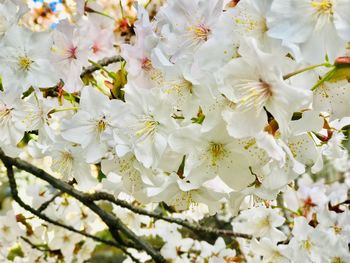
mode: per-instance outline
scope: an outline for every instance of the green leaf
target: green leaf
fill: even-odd
[[[111,88],[111,92],[114,98],[122,100],[124,100],[124,91],[122,90],[126,84],[127,82],[127,73],[124,68],[122,68],[115,73],[113,73],[113,85]]]
[[[23,258],[24,256],[24,254],[21,247],[18,245],[14,246],[16,247],[11,248],[7,257],[8,260],[13,261],[16,257],[20,257]]]
[[[313,91],[315,90],[321,85],[325,82],[330,82],[332,83],[337,82],[342,80],[346,80],[350,81],[350,57],[340,57],[338,58],[337,58],[332,69],[325,74],[312,88],[311,90]]]
[[[0,91],[3,91],[4,89],[3,90],[2,79],[0,75]]]
[[[22,98],[23,99],[29,96],[34,92],[34,88],[32,87],[31,86],[28,90],[23,93]]]

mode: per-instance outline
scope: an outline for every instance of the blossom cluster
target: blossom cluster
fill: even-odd
[[[1,238],[0,258],[1,262],[21,262],[25,263],[42,262],[84,262],[89,259],[97,244],[92,240],[78,234],[47,223],[33,216],[26,211],[16,206],[11,208],[7,213],[0,216],[1,228],[0,234]],[[46,212],[53,218],[59,218],[62,220],[71,222],[74,227],[79,229],[83,229],[92,233],[97,233],[103,231],[103,225],[96,216],[87,209],[80,206],[76,201],[63,196],[56,199],[55,201]],[[38,207],[37,205],[49,195],[47,196],[41,196],[41,200],[33,200],[34,207]],[[30,185],[33,191],[39,191],[40,189],[34,185]],[[35,196],[35,193],[27,193],[27,197]]]
[[[350,225],[348,203],[350,159],[346,148],[347,128],[350,124],[350,19],[350,3],[346,0],[249,0],[234,1],[214,0],[178,0],[154,1],[155,14],[148,11],[150,1],[122,1],[115,5],[103,0],[93,3],[77,1],[74,13],[55,17],[51,29],[36,31],[25,22],[29,11],[28,6],[19,0],[2,0],[0,4],[0,147],[8,156],[19,157],[44,168],[61,180],[72,182],[77,189],[88,192],[105,191],[152,209],[153,205],[162,204],[172,208],[177,215],[193,222],[213,215],[233,224],[233,231],[253,236],[250,241],[242,239],[231,248],[223,237],[218,237],[214,244],[183,237],[176,226],[135,217],[125,222],[141,235],[158,236],[165,242],[160,250],[164,258],[178,262],[229,262],[237,260],[252,262],[349,262]],[[73,255],[92,252],[95,246],[75,235],[66,239],[67,232],[51,226],[44,229],[41,221],[24,216],[24,212],[15,208],[20,228],[14,224],[14,212],[7,213],[1,225],[3,232],[11,230],[5,251],[15,243],[29,244],[19,238],[28,226],[37,227],[33,232],[41,236],[33,242],[46,243],[51,250],[60,250],[63,241],[70,245],[60,252],[67,262],[74,262]],[[98,220],[72,199],[59,196],[45,213],[69,220],[79,218],[76,223],[77,228],[98,232],[104,228],[90,229],[90,223]],[[330,166],[339,178],[332,184],[322,176]],[[43,191],[32,192],[33,206],[39,207]],[[114,214],[126,214],[113,205]],[[23,185],[23,189],[34,191],[33,186]]]

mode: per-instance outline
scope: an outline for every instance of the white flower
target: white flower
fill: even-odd
[[[179,65],[175,64],[171,66],[162,66],[163,78],[161,82],[160,81],[161,86],[160,87],[162,91],[161,98],[166,103],[170,103],[173,109],[174,115],[178,116],[182,116],[186,118],[186,119],[190,119],[197,114],[199,107],[198,97],[197,90],[203,88],[194,84],[194,81],[191,75],[190,65],[184,65],[184,62]]]
[[[272,12],[268,19],[268,25],[269,29],[268,34],[272,37],[278,38],[288,42],[298,44],[305,60],[312,63],[317,62],[323,62],[326,55],[333,61],[338,56],[342,53],[345,48],[347,42],[350,38],[350,23],[346,15],[350,12],[350,7],[347,0],[290,0],[282,1],[274,0],[271,7]]]
[[[329,131],[324,131],[324,134],[327,139],[327,143],[322,146],[322,151],[325,156],[330,160],[334,160],[341,159],[348,156],[348,151],[344,149],[343,142],[347,139],[342,131],[343,128],[350,124],[350,118],[348,117],[343,117],[345,118],[335,120],[329,123],[331,134],[328,134]]]
[[[242,211],[241,213],[232,223],[234,231],[249,234],[255,237],[266,237],[275,242],[283,240],[286,238],[285,234],[276,228],[283,225],[285,218],[279,214],[279,210],[268,208],[262,207],[250,208],[252,209]]]
[[[110,57],[114,55],[116,51],[113,46],[114,42],[113,26],[113,21],[107,18],[100,15],[91,15],[88,20],[80,20],[82,29],[81,30],[89,41],[84,40],[92,43],[90,47],[92,52],[90,56],[93,61],[97,61],[106,57]]]
[[[307,111],[302,113],[302,118],[298,120],[290,122],[290,127],[291,133],[288,139],[286,144],[291,154],[290,159],[295,159],[295,162],[298,162],[304,165],[311,166],[311,172],[314,173],[319,172],[323,167],[323,161],[321,148],[318,144],[318,139],[312,135],[312,132],[317,132],[323,129],[324,120],[322,116],[319,112],[315,111]]]
[[[239,41],[243,36],[248,37],[248,36],[257,39],[263,50],[268,50],[272,51],[275,49],[281,49],[282,47],[280,41],[272,38],[267,34],[268,30],[267,19],[270,15],[270,10],[273,0],[245,0],[243,1],[239,1],[236,7],[229,9],[223,14],[219,24],[218,32],[223,37],[233,38],[230,43],[235,42],[239,45]]]
[[[223,1],[221,0],[206,1],[202,0],[189,1],[183,0],[167,1],[167,5],[162,8],[157,15],[158,27],[160,28],[162,39],[160,46],[164,53],[171,56],[171,60],[175,61],[185,55],[190,55],[192,51],[205,42],[210,38],[211,32],[220,16],[223,8]]]
[[[18,23],[19,18],[28,10],[27,6],[25,5],[21,2],[19,2],[19,6],[14,3],[13,1],[9,0],[5,0],[0,3],[0,38],[4,36],[4,35],[11,26]]]
[[[50,115],[51,111],[59,108],[58,101],[54,98],[44,98],[40,92],[33,92],[29,97],[25,98],[21,108],[22,121],[25,126],[26,131],[38,131],[39,137],[37,142],[46,145],[46,141],[51,141],[54,135],[54,130],[51,126],[57,119]]]
[[[221,237],[219,237],[215,242],[214,246],[210,244],[205,241],[201,241],[200,243],[201,247],[201,252],[200,256],[204,261],[207,260],[211,263],[224,263],[232,259],[236,256],[236,251],[228,248],[226,248],[225,240]]]
[[[311,92],[291,85],[284,81],[282,75],[282,69],[291,62],[284,59],[280,56],[264,53],[258,48],[256,42],[252,39],[247,39],[240,47],[239,52],[242,57],[234,59],[222,68],[217,74],[217,78],[219,82],[219,90],[231,101],[235,104],[235,109],[224,111],[223,116],[227,124],[227,128],[231,136],[238,138],[253,136],[262,131],[267,124],[267,114],[265,109],[273,116],[278,123],[281,134],[284,135],[289,131],[288,123],[292,116],[293,112],[300,110],[311,102]]]
[[[78,263],[82,263],[91,258],[92,254],[94,251],[97,244],[93,241],[90,239],[86,239],[80,248],[76,256],[76,259]]]
[[[56,249],[60,249],[63,255],[65,256],[66,260],[69,260],[69,258],[73,257],[73,251],[75,247],[76,244],[81,241],[81,236],[75,233],[59,228],[56,227],[52,228],[53,235],[51,239],[49,240],[48,244],[50,248],[51,249],[55,250]]]
[[[16,90],[8,90],[0,92],[0,134],[1,132],[0,143],[5,144],[13,146],[16,146],[18,142],[22,139],[24,134],[25,128],[22,117],[21,110],[23,106],[23,103],[20,98],[20,93]]]
[[[330,120],[339,119],[345,117],[350,116],[350,110],[347,103],[350,99],[350,84],[346,81],[342,81],[334,83],[329,83],[327,82],[320,86],[314,91],[313,106],[314,110],[328,113],[330,117]]]
[[[263,260],[262,262],[266,263],[270,262],[279,263],[289,263],[290,261],[284,254],[283,249],[268,238],[260,238],[260,242],[255,239],[254,239],[251,244],[251,251],[255,254],[263,256]]]
[[[14,26],[12,26],[2,40],[2,47],[0,50],[0,72],[3,78],[3,82],[8,86],[13,86],[22,90],[25,91],[31,86],[38,87],[51,87],[58,83],[59,79],[57,76],[50,60],[51,53],[50,50],[52,43],[52,39],[50,33],[34,33],[25,28]]]
[[[108,141],[112,136],[113,119],[111,115],[117,114],[121,106],[122,102],[115,100],[111,100],[105,95],[91,87],[87,87],[82,92],[80,99],[80,110],[73,116],[71,120],[65,122],[62,132],[63,138],[69,141],[80,144],[84,151],[84,156],[88,162],[95,162],[102,158],[107,153],[108,147]]]
[[[338,213],[324,209],[319,211],[317,215],[317,219],[319,223],[316,228],[324,232],[325,232],[324,238],[322,242],[319,243],[324,243],[325,247],[328,245],[342,247],[345,251],[350,240],[350,226],[349,222],[350,216],[349,211],[346,210],[342,213]]]
[[[294,225],[292,233],[293,233],[293,237],[286,248],[285,252],[289,259],[295,262],[321,262],[322,254],[322,249],[319,245],[319,240],[318,231],[309,225],[305,217],[298,217],[294,219]]]
[[[169,131],[176,126],[175,122],[171,117],[171,107],[159,98],[157,91],[153,93],[149,90],[139,88],[130,83],[129,82],[125,89],[125,105],[124,114],[117,117],[118,121],[118,127],[121,133],[126,137],[127,143],[131,146],[138,161],[140,161],[146,168],[158,166],[162,157],[166,150],[168,142]]]
[[[143,178],[148,171],[138,162],[133,154],[129,153],[122,157],[117,157],[117,156],[110,160],[102,160],[101,165],[102,172],[107,175],[106,179],[102,180],[103,186],[104,184],[104,189],[112,190],[117,197],[121,191],[125,192],[131,195],[143,203],[146,203],[147,197],[144,190],[145,184]]]
[[[164,201],[169,205],[174,207],[178,211],[182,211],[187,210],[193,205],[200,203],[207,204],[210,214],[214,214],[219,210],[220,206],[220,201],[224,196],[223,194],[207,187],[203,186],[199,186],[190,182],[185,179],[180,179],[178,175],[173,173],[167,177],[163,176],[165,180],[157,182],[154,185],[147,188],[147,193],[151,200],[158,202]]]
[[[186,260],[188,260],[187,254],[188,256],[189,251],[193,246],[195,241],[190,238],[186,238],[184,239],[167,240],[168,242],[161,248],[160,252],[162,256],[166,259],[171,260],[175,260],[175,262],[186,262]]]
[[[152,56],[152,50],[156,45],[158,40],[156,35],[153,31],[154,26],[150,23],[149,18],[147,11],[140,7],[138,11],[138,19],[135,23],[135,29],[136,39],[134,45],[125,44],[121,45],[121,54],[123,58],[127,61],[126,68],[129,75],[129,81],[131,80],[139,83],[141,87],[146,88],[151,88],[155,85],[159,84],[163,79],[162,72],[155,68]]]
[[[22,233],[21,229],[20,229],[15,216],[12,210],[10,210],[4,215],[0,216],[0,233],[1,243],[3,242],[7,242],[12,245]]]
[[[64,21],[59,24],[58,29],[54,31],[53,38],[54,36],[54,44],[52,48],[53,52],[53,60],[58,68],[60,77],[64,83],[64,89],[68,92],[77,92],[82,88],[83,84],[80,75],[84,66],[88,65],[88,56],[91,51],[90,49],[91,45],[90,41],[85,38],[81,36],[78,28],[70,25],[68,21]]]
[[[193,124],[186,127],[176,130],[171,136],[169,140],[170,145],[173,150],[186,156],[184,173],[185,179],[194,184],[200,185],[204,182],[214,178],[215,176],[219,176],[228,186],[236,190],[240,190],[246,187],[255,180],[250,171],[248,161],[245,157],[236,147],[236,141],[226,134],[224,127],[220,126],[213,130],[207,133],[200,133],[201,125]]]
[[[61,139],[57,139],[47,152],[48,155],[51,155],[52,159],[51,169],[55,172],[60,174],[64,180],[70,180],[72,177],[76,179],[78,188],[84,191],[88,191],[97,185],[97,179],[92,176],[90,166],[83,158],[84,152],[80,147],[75,146],[68,142],[64,141]]]

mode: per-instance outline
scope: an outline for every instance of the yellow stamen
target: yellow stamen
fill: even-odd
[[[141,124],[141,128],[136,132],[136,136],[139,137],[147,136],[149,135],[153,136],[155,133],[159,124],[159,122],[155,121],[152,116],[142,116],[140,119]]]
[[[28,71],[30,68],[33,62],[31,59],[25,56],[20,56],[18,59],[18,64],[21,70],[26,71]]]
[[[332,263],[346,263],[339,257],[334,257],[331,262]]]
[[[209,147],[209,152],[211,159],[211,163],[214,167],[215,166],[217,165],[217,161],[222,160],[227,154],[227,150],[225,149],[225,145],[220,143],[216,143],[212,142]]]
[[[189,31],[194,33],[195,38],[202,41],[207,41],[208,39],[209,34],[211,30],[209,28],[202,24],[199,24],[199,25],[191,27],[188,28]]]
[[[333,14],[333,5],[331,0],[323,0],[321,1],[312,1],[311,4],[312,7],[315,8],[318,14]]]
[[[335,233],[339,235],[342,233],[342,228],[340,226],[334,225],[333,228]]]
[[[96,127],[98,134],[101,134],[106,129],[107,125],[106,121],[103,119],[102,119],[98,121]]]
[[[237,84],[236,87],[241,93],[241,97],[236,108],[242,111],[251,110],[249,109],[255,108],[256,111],[260,112],[263,108],[265,104],[269,99],[269,98],[273,96],[272,87],[271,85],[260,79],[259,81],[247,80],[241,80],[241,83]]]
[[[2,232],[5,233],[9,233],[10,231],[10,227],[9,227],[5,225],[2,227]]]
[[[308,239],[303,241],[303,247],[308,251],[306,252],[310,253],[312,248],[312,244],[310,240]]]

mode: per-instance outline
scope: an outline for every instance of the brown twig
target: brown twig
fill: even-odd
[[[119,206],[127,209],[137,214],[145,215],[156,219],[163,220],[168,222],[177,224],[185,227],[195,232],[203,232],[213,234],[219,236],[223,235],[227,236],[243,238],[247,239],[251,239],[253,236],[241,233],[237,233],[229,230],[219,229],[215,229],[201,226],[182,219],[165,216],[162,214],[153,212],[140,208],[134,206],[125,201],[117,199],[112,195],[108,193],[101,192],[97,192],[92,194],[87,195],[88,198],[93,201],[104,200],[109,201]]]
[[[16,183],[14,178],[12,166],[14,166],[31,174],[47,182],[57,189],[70,195],[95,212],[108,227],[112,236],[118,243],[126,245],[120,236],[119,231],[122,233],[133,242],[133,244],[127,243],[128,246],[136,248],[140,248],[147,252],[156,262],[165,262],[165,260],[159,252],[154,249],[151,245],[131,231],[121,220],[112,214],[107,212],[94,203],[91,199],[88,198],[86,194],[76,189],[67,183],[55,178],[43,170],[25,161],[19,159],[6,156],[4,152],[0,148],[0,158],[8,169],[9,180],[12,185],[11,190],[14,198],[21,206],[35,215],[42,218],[44,220],[49,222],[53,220],[38,212],[23,202],[18,195]],[[74,232],[78,230],[73,229]]]
[[[59,191],[61,192],[59,192],[55,194],[48,200],[42,204],[41,205],[37,210],[39,212],[43,212],[56,198],[63,194],[63,192]]]
[[[103,67],[107,66],[111,64],[123,61],[125,60],[120,56],[114,56],[112,57],[108,57],[98,61],[97,64]],[[84,68],[83,72],[82,72],[80,76],[82,79],[85,75],[90,74],[100,69],[101,68],[95,65],[91,65],[91,66]]]

